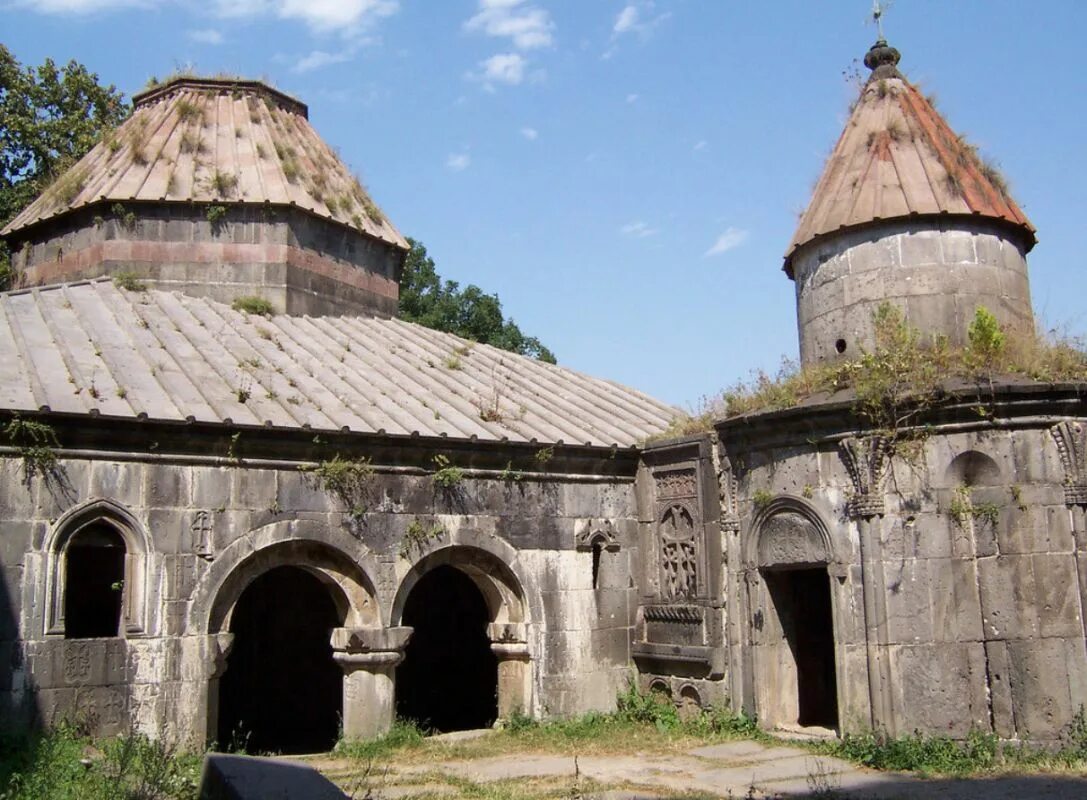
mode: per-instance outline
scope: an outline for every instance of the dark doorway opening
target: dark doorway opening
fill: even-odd
[[[488,727],[497,719],[497,664],[486,630],[490,617],[485,598],[467,575],[452,566],[439,566],[422,577],[408,595],[403,614],[403,624],[415,628],[402,662],[396,670],[397,715],[439,733]]]
[[[838,723],[833,627],[829,577],[825,568],[768,572],[767,582],[787,643],[796,662],[798,722],[800,726],[819,726],[837,729]]]
[[[276,752],[291,754],[329,751],[337,741],[342,710],[343,672],[333,659],[330,638],[332,629],[342,625],[342,618],[326,586],[319,578],[301,568],[285,566],[274,568],[259,576],[244,590],[235,607],[229,629],[235,635],[225,674],[220,678],[218,741],[220,748],[243,748],[252,753]]]
[[[124,540],[116,530],[106,524],[94,524],[76,533],[66,549],[65,566],[64,621],[65,639],[115,637],[119,634],[124,588],[126,550]]]

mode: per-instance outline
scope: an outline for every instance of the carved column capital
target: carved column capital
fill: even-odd
[[[1049,429],[1056,443],[1064,471],[1063,485],[1066,506],[1087,506],[1087,421],[1073,419],[1061,421]]]
[[[849,437],[839,442],[839,453],[849,473],[853,486],[853,495],[849,502],[847,510],[850,516],[855,519],[868,519],[885,514],[885,506],[883,496],[883,486],[892,450],[892,441],[889,437],[881,435],[872,435],[861,437]]]
[[[350,673],[358,670],[377,671],[389,669],[403,660],[405,648],[413,632],[412,627],[396,627],[394,628],[338,628],[333,630],[330,641],[333,649],[333,658],[345,672]]]

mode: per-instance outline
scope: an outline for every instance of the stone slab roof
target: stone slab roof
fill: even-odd
[[[991,217],[1021,229],[1029,249],[1035,241],[1033,226],[1008,193],[1000,174],[980,159],[972,146],[955,134],[929,101],[890,64],[886,72],[874,73],[862,91],[843,132],[822,173],[785,256],[785,270],[791,274],[791,259],[798,248],[824,235],[878,221],[918,215],[963,215]],[[897,64],[897,50],[892,61]]]
[[[663,430],[678,411],[633,389],[399,320],[355,317],[251,316],[212,300],[159,291],[127,291],[104,279],[0,294],[0,408],[15,411],[43,410],[124,418],[276,426],[377,433],[577,444],[629,446]]]
[[[180,78],[136,97],[133,115],[112,132],[0,231],[4,236],[92,203],[158,202],[177,203],[238,203],[294,206],[404,249],[409,245],[379,209],[357,179],[310,125],[306,105],[256,81]]]

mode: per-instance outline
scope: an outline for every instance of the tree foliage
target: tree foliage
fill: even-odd
[[[101,86],[97,75],[73,60],[60,69],[50,58],[38,67],[23,67],[6,47],[0,43],[0,226],[4,225],[35,199],[42,191],[95,145],[104,131],[117,125],[129,115],[129,109],[121,93],[113,86]],[[8,275],[7,249],[0,243],[0,282],[6,282]]]
[[[525,335],[514,321],[504,317],[500,300],[497,295],[488,294],[475,285],[468,285],[462,289],[457,281],[443,280],[436,270],[435,263],[422,243],[408,238],[411,249],[406,259],[400,284],[399,310],[401,319],[418,323],[430,328],[451,333],[549,363],[556,363],[554,354],[535,337]]]

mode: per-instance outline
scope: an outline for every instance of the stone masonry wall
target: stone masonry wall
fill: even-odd
[[[725,543],[729,577],[729,635],[733,705],[757,714],[764,723],[796,723],[779,701],[783,693],[796,692],[796,665],[778,651],[783,636],[766,584],[769,570],[825,566],[831,585],[839,716],[843,731],[882,728],[899,735],[913,732],[964,737],[972,730],[991,731],[1005,739],[1056,740],[1087,701],[1087,652],[1084,635],[1087,564],[1082,507],[1067,487],[1081,481],[1061,459],[1083,453],[1084,424],[1071,423],[1080,444],[1062,449],[1055,419],[994,425],[984,422],[929,431],[916,458],[891,457],[870,439],[854,438],[850,455],[840,436],[823,438],[810,428],[805,443],[789,443],[786,435],[758,438],[723,425],[719,430],[730,459],[737,469],[742,528]]]
[[[134,203],[127,206],[80,210],[35,230],[33,238],[13,243],[13,265],[23,286],[41,285],[130,272],[156,288],[209,297],[227,303],[240,296],[255,295],[270,300],[278,310],[295,315],[379,313],[394,316],[398,306],[398,274],[404,254],[397,248],[297,210],[225,204],[222,219],[210,222],[206,205],[166,204],[151,207]]]
[[[325,570],[349,600],[348,627],[396,629],[406,593],[419,574],[441,562],[463,567],[481,579],[510,574],[505,584],[496,578],[495,640],[507,649],[527,651],[527,669],[501,673],[499,695],[537,715],[570,714],[613,707],[617,691],[629,681],[629,639],[636,601],[630,575],[638,547],[632,478],[575,478],[470,474],[450,491],[436,486],[430,475],[378,471],[367,486],[369,509],[355,521],[345,516],[338,502],[292,466],[218,465],[164,461],[61,459],[62,484],[35,476],[26,485],[20,458],[0,458],[0,719],[9,730],[68,717],[92,721],[102,734],[132,726],[145,732],[198,740],[215,733],[209,715],[210,679],[229,667],[226,615],[244,584],[272,565],[299,564]],[[141,567],[125,589],[130,631],[122,638],[66,641],[57,631],[55,595],[61,572],[54,548],[64,521],[104,501],[104,509],[147,538]],[[593,583],[593,553],[582,545],[596,531],[606,529],[615,542]],[[416,542],[405,534],[416,522],[441,533]],[[389,720],[363,720],[357,730],[378,731]]]

